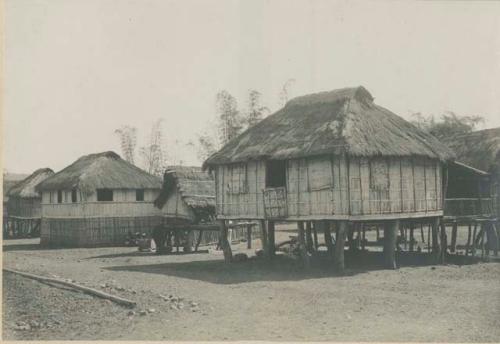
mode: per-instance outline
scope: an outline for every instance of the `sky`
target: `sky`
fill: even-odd
[[[5,23],[4,28],[3,163],[8,172],[29,173],[40,167],[49,167],[58,171],[83,155],[110,150],[121,153],[115,129],[127,124],[138,128],[138,146],[144,145],[154,123],[162,118],[164,136],[172,163],[199,165],[195,147],[189,144],[215,120],[215,94],[224,88],[236,97],[241,111],[245,109],[248,90],[255,89],[263,93],[263,103],[273,111],[279,110],[279,91],[288,79],[295,79],[290,89],[291,96],[362,85],[370,91],[376,103],[408,119],[413,112],[437,115],[449,110],[461,115],[479,115],[487,119],[481,128],[500,127],[500,2],[434,2],[278,0],[6,0],[4,6]]]

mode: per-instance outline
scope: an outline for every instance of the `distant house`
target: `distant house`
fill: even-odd
[[[230,141],[206,161],[204,166],[215,172],[217,217],[222,220],[261,220],[269,232],[270,256],[274,248],[274,221],[298,221],[299,230],[305,221],[315,221],[317,226],[334,225],[338,228],[336,253],[338,266],[343,268],[343,236],[350,226],[363,221],[386,221],[387,238],[393,247],[400,220],[420,218],[439,219],[443,214],[443,169],[454,155],[444,144],[388,110],[374,103],[372,95],[363,87],[341,89],[298,97],[289,101],[284,108],[271,115]],[[393,265],[394,250],[387,249],[389,265]],[[299,232],[299,242],[303,238]]]
[[[155,201],[155,206],[160,209],[167,223],[184,222],[195,224],[206,222],[211,222],[215,220],[215,182],[213,176],[207,173],[202,171],[200,167],[182,166],[169,166],[164,173],[163,187],[158,197]]]
[[[26,178],[10,187],[7,194],[8,198],[6,205],[7,214],[5,230],[14,235],[33,235],[35,231],[39,230],[41,214],[41,195],[34,189],[38,184],[55,173],[49,168],[43,168],[37,170]]]
[[[114,151],[83,156],[72,164],[39,184],[37,190],[42,194],[42,215],[41,244],[61,246],[85,246],[114,245],[123,244],[129,232],[149,232],[161,222],[161,212],[153,206],[153,202],[158,196],[161,186],[161,179],[146,172],[122,159]]]
[[[500,128],[492,128],[454,136],[443,140],[455,153],[457,157],[456,160],[475,168],[489,173],[491,180],[491,192],[493,200],[492,206],[497,216],[500,216]]]
[[[12,186],[18,183],[29,176],[30,175],[24,174],[3,173],[3,207],[4,217],[7,216],[7,212],[8,192]]]

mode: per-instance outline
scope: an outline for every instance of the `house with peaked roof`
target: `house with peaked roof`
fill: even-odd
[[[118,245],[123,244],[129,233],[144,232],[148,233],[161,223],[161,212],[152,204],[160,192],[161,184],[161,179],[148,173],[124,160],[117,154],[111,151],[83,156],[67,167],[43,181],[36,189],[41,193],[42,201],[42,211],[41,244],[64,246],[87,246]]]
[[[300,242],[304,221],[313,221],[316,225],[327,226],[334,225],[337,231],[336,250],[338,266],[343,266],[343,236],[351,225],[365,221],[386,221],[387,237],[391,243],[388,247],[394,247],[396,232],[401,220],[418,218],[437,219],[443,215],[443,171],[454,153],[436,139],[390,111],[376,104],[371,94],[362,86],[302,96],[291,100],[281,109],[233,139],[205,161],[204,167],[215,172],[217,217],[221,220],[261,220],[268,233],[270,256],[274,248],[274,221],[298,221]],[[388,248],[388,265],[394,265],[394,250]]]
[[[42,168],[37,170],[22,180],[10,187],[7,193],[7,199],[5,213],[7,215],[4,220],[4,233],[16,236],[37,235],[39,230],[41,214],[41,195],[35,189],[37,185],[55,173],[49,168]]]

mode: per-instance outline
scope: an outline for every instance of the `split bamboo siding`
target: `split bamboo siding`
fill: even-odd
[[[327,219],[364,219],[442,216],[442,163],[436,159],[411,157],[394,158],[390,157],[358,158],[343,156],[324,156],[288,160],[286,170],[286,186],[282,188],[266,189],[266,161],[250,161],[246,163],[215,166],[217,198],[216,200],[217,212],[220,218],[261,219],[268,218],[273,204],[280,201],[280,193],[284,195],[283,204],[274,206],[280,213],[274,214],[276,218],[295,220],[306,219],[316,220]]]
[[[136,190],[119,189],[113,191],[113,201],[97,201],[95,192],[86,196],[78,191],[76,202],[72,202],[71,195],[71,190],[62,190],[62,203],[57,203],[57,191],[42,191],[42,210],[41,243],[46,245],[57,246],[88,247],[122,245],[125,241],[126,237],[129,232],[133,233],[137,232],[150,234],[154,228],[162,223],[162,215],[160,210],[153,206],[153,202],[160,190],[144,190],[144,201],[135,201]]]

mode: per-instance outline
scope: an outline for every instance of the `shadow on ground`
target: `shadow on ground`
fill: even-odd
[[[235,284],[260,281],[290,281],[320,278],[353,276],[371,271],[383,270],[383,254],[379,252],[362,252],[352,253],[346,252],[346,269],[344,274],[338,274],[333,270],[333,266],[326,255],[319,256],[311,262],[311,267],[306,270],[300,261],[289,256],[279,255],[270,261],[262,258],[253,257],[243,262],[224,263],[223,259],[198,261],[164,263],[156,264],[115,266],[105,268],[114,271],[122,271],[157,274],[202,281],[217,284]],[[434,259],[428,254],[413,254],[403,253],[397,256],[399,267],[422,266],[436,265]],[[472,259],[464,259],[468,257],[449,257],[449,263],[461,265],[473,263]]]

